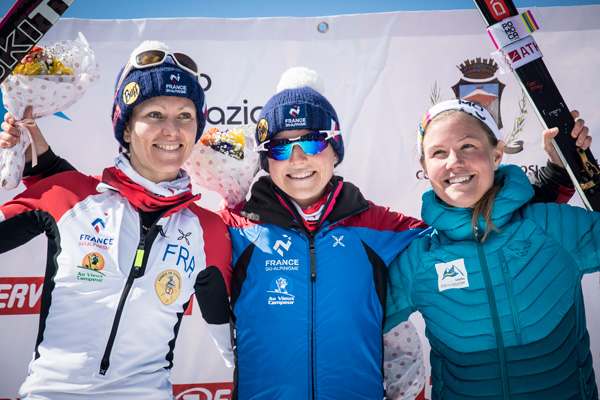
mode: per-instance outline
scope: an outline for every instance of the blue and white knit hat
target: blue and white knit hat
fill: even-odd
[[[264,142],[271,139],[278,133],[285,130],[307,129],[312,130],[339,130],[339,120],[333,107],[323,95],[324,89],[323,81],[314,70],[303,67],[295,67],[286,71],[281,78],[277,88],[277,92],[264,106],[259,117],[256,133],[256,144],[259,145]],[[342,162],[344,154],[342,134],[328,140],[338,157],[338,164]],[[260,152],[262,168],[267,169],[266,152]]]
[[[115,137],[123,148],[128,149],[130,145],[122,139],[126,125],[135,106],[150,98],[161,96],[174,96],[188,98],[194,102],[197,111],[198,125],[196,139],[198,141],[203,132],[206,121],[206,106],[204,93],[197,78],[190,73],[180,68],[168,58],[163,64],[143,69],[132,68],[125,78],[119,83],[121,76],[127,65],[120,71],[115,88],[115,97],[112,112],[112,118]],[[145,50],[163,50],[170,52],[169,48],[166,44],[156,41],[145,41],[131,53],[131,58]]]

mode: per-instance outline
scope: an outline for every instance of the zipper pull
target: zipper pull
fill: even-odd
[[[144,238],[142,238],[138,246],[133,266],[134,271],[133,272],[134,277],[138,277],[141,269],[144,256],[145,252],[145,242]]]
[[[316,281],[316,255],[314,241],[314,237],[312,234],[309,240],[310,255],[311,273],[311,281],[314,282]]]
[[[473,228],[474,236],[477,242],[480,242],[481,236],[481,230],[478,226],[474,226]]]
[[[106,375],[107,370],[109,367],[109,363],[110,365],[108,358],[104,358],[101,362],[100,371],[99,370],[100,375]]]

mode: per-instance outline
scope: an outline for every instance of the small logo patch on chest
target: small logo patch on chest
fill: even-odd
[[[159,298],[163,304],[168,305],[172,304],[178,297],[181,291],[182,283],[181,275],[175,270],[168,270],[161,273],[157,278],[155,284],[155,289],[157,294]]]
[[[455,289],[464,288],[469,286],[467,273],[464,262],[464,259],[459,259],[449,262],[435,264],[438,277],[438,287],[440,292],[449,289]]]

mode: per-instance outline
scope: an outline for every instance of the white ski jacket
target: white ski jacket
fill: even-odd
[[[181,321],[192,294],[196,294],[204,318],[223,352],[230,353],[229,311],[228,298],[231,269],[231,246],[226,226],[218,215],[195,205],[193,195],[158,198],[128,179],[125,174],[113,167],[105,170],[102,181],[76,172],[64,172],[43,180],[0,208],[0,252],[7,251],[42,233],[48,236],[48,257],[42,297],[38,337],[28,376],[20,391],[21,398],[62,400],[79,399],[173,399],[172,388],[168,380],[173,359],[173,350]],[[143,227],[140,211],[155,213],[158,218],[151,226]]]

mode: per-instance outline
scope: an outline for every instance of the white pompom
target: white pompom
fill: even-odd
[[[133,56],[138,54],[143,51],[150,50],[163,50],[169,52],[170,52],[170,48],[164,43],[159,41],[151,40],[147,40],[143,42],[140,45],[132,51],[131,55]]]
[[[278,93],[286,89],[295,89],[303,87],[309,87],[323,95],[325,90],[323,80],[315,71],[305,67],[292,67],[283,74],[277,86],[277,93]]]

